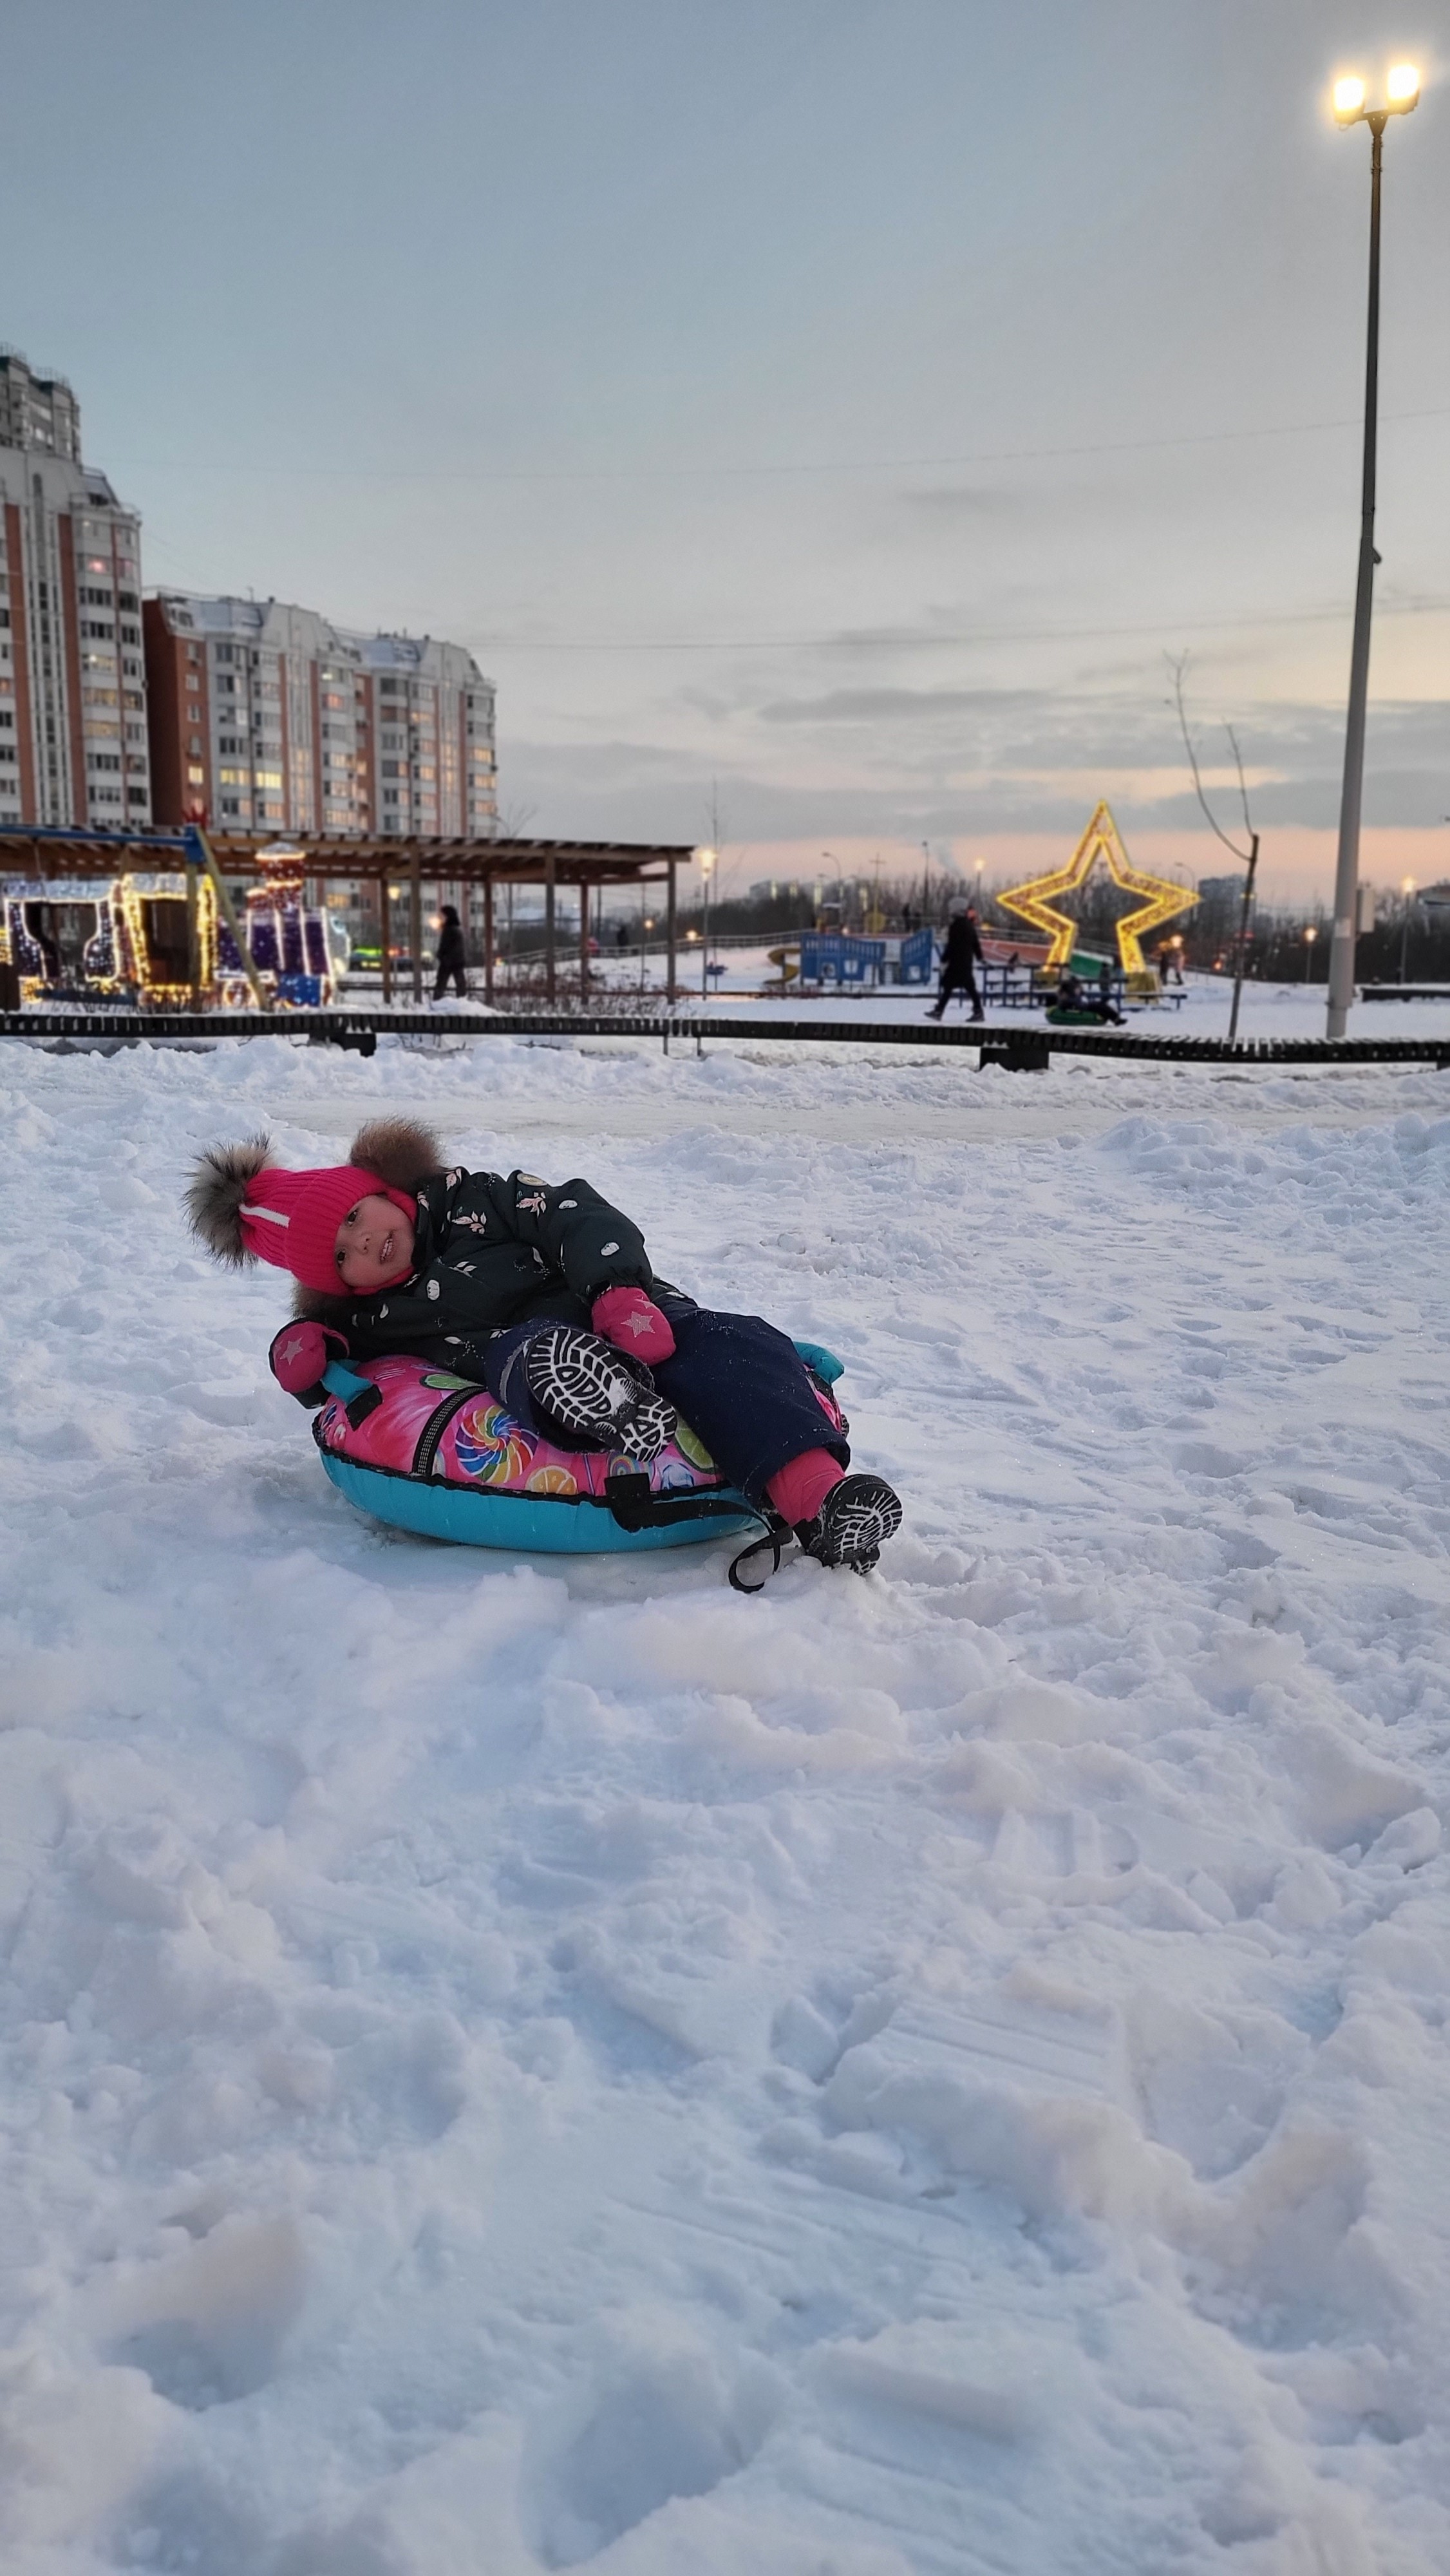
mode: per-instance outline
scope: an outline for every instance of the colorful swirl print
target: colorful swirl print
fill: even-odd
[[[461,1414],[455,1432],[454,1451],[460,1473],[488,1484],[520,1483],[533,1456],[533,1444],[511,1415],[491,1400]]]

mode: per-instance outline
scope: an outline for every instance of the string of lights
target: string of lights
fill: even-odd
[[[1069,964],[1078,935],[1078,924],[1051,899],[1081,888],[1100,856],[1113,882],[1126,892],[1146,898],[1139,907],[1120,918],[1115,926],[1120,963],[1126,977],[1150,975],[1141,947],[1142,935],[1195,906],[1200,898],[1182,886],[1132,867],[1109,805],[1105,799],[1098,804],[1070,860],[1062,867],[1027,880],[995,897],[1000,906],[1050,937],[1050,945],[1043,971],[1051,972]]]

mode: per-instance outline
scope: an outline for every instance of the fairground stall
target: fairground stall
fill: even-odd
[[[689,846],[373,836],[212,834],[192,824],[182,830],[119,834],[41,828],[0,831],[0,974],[6,1006],[102,999],[141,1008],[316,1007],[330,1001],[347,965],[347,939],[320,895],[330,883],[368,881],[376,888],[384,1001],[391,1004],[397,960],[393,926],[406,930],[412,998],[421,1001],[425,888],[477,888],[481,896],[484,1001],[493,1001],[495,975],[494,908],[496,887],[537,886],[543,892],[542,986],[550,1003],[576,957],[581,995],[588,992],[591,915],[607,886],[665,886],[667,999],[676,998],[676,872],[695,855]],[[577,936],[562,909],[571,894],[577,899]]]

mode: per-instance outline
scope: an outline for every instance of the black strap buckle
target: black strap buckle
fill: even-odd
[[[773,1575],[779,1571],[784,1551],[793,1541],[795,1534],[789,1523],[771,1511],[765,1535],[748,1545],[735,1556],[728,1569],[728,1580],[732,1588],[745,1595],[752,1596],[761,1592]],[[770,1568],[762,1572],[758,1582],[748,1582],[742,1579],[740,1569],[768,1549],[772,1552]]]
[[[614,1470],[605,1479],[605,1498],[617,1524],[631,1534],[691,1521],[727,1518],[738,1521],[744,1507],[739,1497],[728,1498],[709,1492],[690,1491],[673,1494],[656,1495],[645,1472]]]
[[[637,1471],[614,1471],[606,1477],[605,1490],[610,1509],[618,1524],[628,1532],[639,1531],[651,1525],[654,1499],[648,1474]]]

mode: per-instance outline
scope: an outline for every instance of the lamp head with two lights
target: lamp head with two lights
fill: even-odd
[[[1335,82],[1332,95],[1333,112],[1337,121],[1345,127],[1379,114],[1410,112],[1418,102],[1421,83],[1420,71],[1411,64],[1398,64],[1391,68],[1386,79],[1384,108],[1376,111],[1368,106],[1366,83],[1356,75],[1346,75]]]

